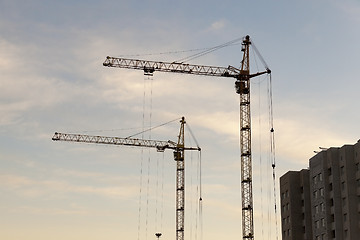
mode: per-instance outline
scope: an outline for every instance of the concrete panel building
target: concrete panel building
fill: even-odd
[[[355,145],[345,145],[340,148],[333,147],[322,151],[317,154],[309,160],[309,170],[303,170],[296,172],[288,172],[280,178],[280,186],[281,198],[281,205],[286,208],[281,210],[282,220],[282,229],[283,239],[338,239],[336,240],[358,239],[360,235],[360,168],[359,164],[360,156],[360,139]],[[304,180],[305,175],[304,171],[308,171],[308,181]],[[311,221],[307,220],[309,215],[311,216]],[[289,218],[291,224],[284,219]],[[303,228],[303,232],[299,232],[299,228]],[[299,196],[302,188],[304,192]],[[310,199],[305,198],[309,195]],[[301,201],[295,200],[301,198]],[[307,201],[311,203],[306,205]],[[302,212],[301,216],[298,212]]]
[[[312,223],[310,195],[309,170],[305,169],[299,171],[292,171],[288,172],[280,178],[281,210],[282,234],[282,240],[293,240],[312,239]]]

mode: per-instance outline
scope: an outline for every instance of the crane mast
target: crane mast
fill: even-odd
[[[130,59],[111,57],[107,57],[102,66],[110,67],[123,68],[139,70],[143,70],[145,74],[151,74],[156,71],[165,72],[189,74],[206,76],[236,78],[235,85],[236,93],[240,95],[240,148],[241,170],[241,185],[242,207],[242,230],[243,240],[248,239],[254,239],[253,206],[252,179],[252,163],[251,140],[251,125],[250,102],[250,79],[254,77],[262,75],[266,73],[270,74],[271,70],[266,67],[266,71],[258,72],[251,75],[250,68],[249,49],[251,44],[250,37],[246,36],[243,40],[242,45],[243,58],[241,62],[241,68],[239,69],[232,66],[224,67],[208,66],[188,64],[174,62],[170,63],[164,62]],[[177,240],[183,240],[183,236],[177,235]]]
[[[247,37],[242,44],[243,57],[240,74],[235,83],[236,91],[240,96],[240,147],[241,169],[241,188],[242,210],[242,227],[243,239],[254,239],[253,211],[252,177],[251,136],[251,125],[250,102],[250,81],[249,74],[250,70],[249,59],[249,47],[251,43]]]
[[[201,147],[185,147],[185,134],[184,130],[186,122],[183,116],[180,121],[181,124],[177,143],[170,141],[149,140],[133,138],[126,138],[88,135],[63,133],[56,132],[52,138],[53,141],[63,141],[85,143],[105,144],[131,146],[140,147],[155,148],[159,151],[162,152],[168,149],[174,149],[174,159],[176,162],[176,239],[180,240],[184,239],[184,221],[185,199],[185,158],[184,160],[185,150],[194,150],[201,151]]]
[[[174,152],[174,159],[176,162],[177,167],[176,170],[176,240],[180,240],[184,239],[184,223],[185,217],[184,219],[185,199],[185,176],[184,171],[185,167],[184,156],[184,146],[185,148],[184,141],[184,128],[185,120],[183,117],[181,121],[181,126],[178,138],[178,142],[176,148]]]

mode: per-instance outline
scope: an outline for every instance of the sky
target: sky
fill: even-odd
[[[195,49],[206,49],[248,35],[272,71],[271,79],[276,161],[275,199],[269,157],[268,99],[269,77],[261,77],[252,80],[251,95],[255,239],[281,239],[279,213],[274,213],[275,201],[279,209],[279,177],[288,171],[307,168],[309,159],[322,147],[339,147],[345,144],[355,144],[360,138],[360,113],[358,109],[360,84],[358,70],[360,50],[360,0],[250,1],[159,1],[86,1],[0,0],[0,240],[85,239],[156,239],[155,232],[162,232],[161,239],[173,239],[175,234],[175,165],[171,151],[157,153],[154,149],[60,142],[51,141],[54,132],[126,137],[140,132],[144,128],[172,122],[137,137],[176,141],[180,124],[178,120],[184,115],[196,139],[192,138],[186,129],[186,145],[200,145],[203,153],[186,152],[186,194],[185,239],[198,239],[241,238],[240,164],[239,151],[239,97],[235,92],[233,79],[156,72],[150,80],[141,71],[102,67],[106,56],[133,58],[173,62],[193,54]],[[186,63],[205,65],[239,67],[242,57],[239,44],[234,44]],[[264,67],[257,55],[251,52],[251,72],[263,71]],[[200,208],[198,201],[200,190],[203,201]]]

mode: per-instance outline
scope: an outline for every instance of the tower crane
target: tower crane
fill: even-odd
[[[106,136],[96,136],[77,134],[72,134],[55,132],[54,137],[53,135],[52,140],[57,141],[79,142],[84,143],[106,144],[115,145],[133,146],[138,147],[156,148],[160,152],[170,149],[174,150],[174,159],[176,162],[176,239],[184,239],[184,226],[185,194],[185,160],[184,158],[186,150],[194,150],[201,151],[201,148],[199,146],[195,147],[186,147],[184,139],[185,138],[184,131],[185,126],[186,122],[184,116],[180,121],[181,124],[177,143],[169,140],[170,141],[149,140],[133,138],[108,137]]]
[[[243,58],[241,62],[241,68],[239,69],[232,66],[224,67],[197,65],[174,62],[165,62],[130,59],[112,57],[108,56],[102,66],[110,67],[123,68],[139,70],[143,70],[145,74],[152,74],[156,71],[173,73],[177,73],[198,75],[218,77],[235,78],[235,85],[236,93],[240,95],[240,148],[241,170],[241,184],[242,218],[242,231],[243,239],[254,239],[253,208],[252,177],[252,163],[251,140],[251,125],[250,102],[250,79],[264,74],[270,74],[271,70],[268,68],[264,71],[251,74],[250,69],[249,50],[251,43],[250,37],[247,35],[242,42],[242,46]],[[176,240],[183,240],[180,235]]]

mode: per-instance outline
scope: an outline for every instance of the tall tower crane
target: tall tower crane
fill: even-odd
[[[239,69],[232,66],[224,67],[208,66],[188,64],[174,62],[170,63],[166,62],[153,61],[119,58],[108,56],[102,66],[110,67],[123,68],[139,70],[143,70],[145,74],[151,74],[156,71],[188,74],[219,77],[236,78],[235,85],[236,93],[240,95],[240,147],[241,169],[242,222],[242,231],[243,239],[254,239],[253,208],[252,177],[252,163],[251,140],[251,126],[250,103],[250,79],[267,73],[270,74],[271,70],[267,66],[265,71],[259,72],[252,74],[250,72],[249,49],[251,44],[250,37],[247,35],[242,42],[243,58],[241,62],[241,68]],[[177,240],[183,240],[183,238],[177,238]]]
[[[186,150],[194,150],[201,151],[201,147],[185,147],[185,140],[184,142],[185,135],[184,130],[186,122],[183,116],[180,122],[181,124],[177,143],[170,141],[149,140],[132,138],[109,137],[103,136],[96,136],[77,134],[72,134],[55,132],[54,137],[53,135],[52,140],[57,141],[79,142],[86,143],[104,144],[117,145],[134,146],[139,147],[156,148],[160,152],[170,149],[174,150],[174,159],[176,162],[176,240],[184,239],[184,226],[185,194],[185,160],[184,158]]]

